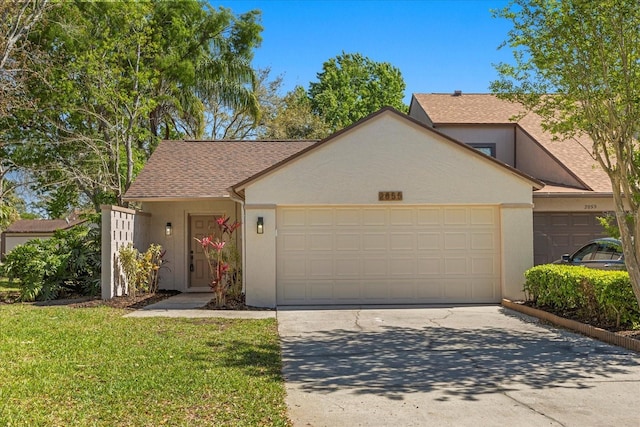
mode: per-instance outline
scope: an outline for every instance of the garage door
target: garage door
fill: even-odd
[[[458,207],[454,206],[423,207],[297,207],[277,208],[277,304],[282,305],[327,304],[388,304],[498,302],[500,298],[500,248],[498,210],[491,206]]]
[[[549,263],[561,258],[562,254],[572,253],[588,241],[596,238],[605,236],[604,230],[597,219],[598,216],[604,216],[602,212],[597,213],[589,212],[580,213],[570,212],[534,212],[533,216],[534,240],[534,261],[535,265]]]

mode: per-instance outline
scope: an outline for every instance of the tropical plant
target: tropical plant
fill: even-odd
[[[206,258],[211,279],[210,286],[214,292],[215,296],[215,306],[220,309],[226,305],[226,298],[230,292],[237,296],[241,291],[241,271],[239,263],[240,258],[236,247],[233,241],[233,233],[242,225],[238,222],[229,223],[229,217],[222,217],[216,219],[217,223],[222,231],[222,237],[206,236],[201,239],[194,238],[201,245]]]
[[[97,224],[86,225],[82,224],[67,230],[59,230],[55,232],[53,237],[45,240],[34,239],[16,247],[6,255],[4,263],[0,268],[0,275],[4,275],[11,279],[19,279],[20,299],[24,301],[45,300],[51,300],[67,294],[96,295],[100,288],[101,257],[100,230]]]
[[[127,280],[127,286],[128,294],[132,296],[136,296],[137,292],[153,293],[157,292],[159,283],[159,271],[167,261],[163,258],[167,251],[157,244],[151,244],[149,248],[144,253],[140,253],[134,246],[130,244],[119,248],[118,255],[119,262]]]

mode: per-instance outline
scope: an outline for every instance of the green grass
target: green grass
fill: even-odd
[[[106,307],[90,308],[46,307],[18,304],[0,305],[0,426],[202,426],[206,425],[253,426],[289,426],[286,412],[277,329],[275,319],[259,320],[133,318],[123,318],[123,311]]]

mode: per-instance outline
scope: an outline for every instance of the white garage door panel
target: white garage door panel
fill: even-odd
[[[412,207],[278,208],[277,269],[277,303],[281,305],[292,304],[365,304],[457,302],[498,302],[500,298],[500,279],[498,213],[495,207]]]

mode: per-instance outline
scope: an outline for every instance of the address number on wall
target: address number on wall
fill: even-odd
[[[402,191],[380,191],[378,194],[378,200],[381,201],[402,201],[403,199],[403,195]]]

